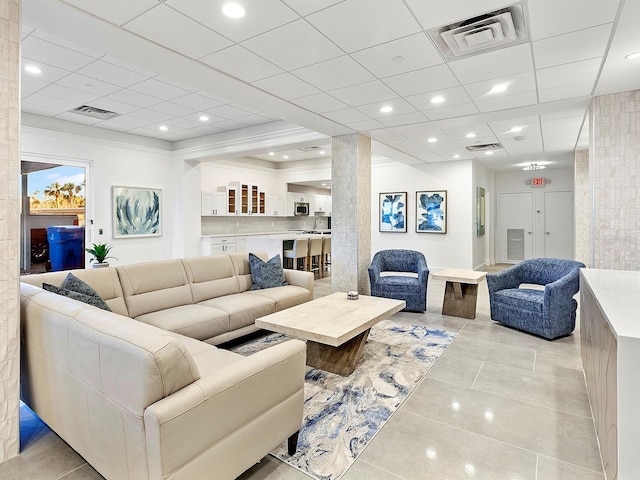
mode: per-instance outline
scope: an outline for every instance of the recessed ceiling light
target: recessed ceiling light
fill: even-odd
[[[506,83],[502,83],[504,84],[498,84],[491,88],[492,89],[488,92],[491,94],[500,93],[505,92],[508,88],[508,84]]]
[[[289,156],[288,155],[284,155],[283,158],[285,159],[289,159]]]
[[[442,96],[435,96],[431,98],[430,102],[434,104],[436,104],[443,103],[445,100],[446,99]]]
[[[199,118],[200,121],[205,122],[209,121],[209,117],[205,115],[201,115]]]
[[[514,127],[513,127],[506,133],[517,133],[522,131],[522,127],[516,126]]]
[[[381,113],[389,113],[393,111],[393,107],[388,105],[381,107],[380,110]]]
[[[28,65],[23,69],[27,72],[33,74],[41,74],[42,72],[42,70],[38,67],[34,65]]]
[[[459,154],[454,154],[453,153],[452,158],[457,159],[461,157]]]
[[[325,154],[326,152],[324,150],[320,150],[318,153],[321,155]]]
[[[486,150],[485,155],[493,155],[494,152],[492,151],[487,151]]]
[[[268,155],[270,156],[274,156],[275,154],[275,152],[269,152]]]
[[[476,134],[472,132],[471,132],[467,134],[466,133],[465,138],[475,138],[476,136]]]
[[[634,60],[640,58],[640,52],[635,52],[630,54],[626,56],[625,55],[625,59],[630,60]]]
[[[164,131],[168,131],[168,127],[164,125],[160,125],[162,126],[159,126],[159,130]]]
[[[438,141],[439,140],[435,137],[431,137],[426,140],[430,143],[434,143]]]
[[[241,5],[234,3],[229,3],[223,6],[222,11],[227,17],[235,19],[241,18],[245,16],[245,9]]]

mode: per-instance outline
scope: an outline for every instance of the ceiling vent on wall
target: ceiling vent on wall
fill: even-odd
[[[311,146],[309,147],[304,147],[300,149],[301,151],[308,152],[320,152],[318,151],[323,150],[325,149],[319,146]]]
[[[499,149],[501,149],[504,147],[499,143],[490,143],[488,144],[483,144],[466,146],[466,149],[472,152],[485,151],[491,151]]]
[[[73,109],[69,112],[74,113],[104,120],[118,116],[120,114],[110,111],[86,105],[84,105]]]
[[[519,3],[507,7],[430,30],[429,34],[443,54],[447,60],[453,60],[522,43],[529,40],[528,28],[525,21],[524,6]]]

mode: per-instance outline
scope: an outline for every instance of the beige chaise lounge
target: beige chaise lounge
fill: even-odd
[[[309,288],[293,285],[260,291],[247,291],[251,284],[242,254],[229,257],[238,286],[237,292],[228,271],[207,274],[205,265],[229,265],[220,257],[171,261],[160,270],[173,273],[164,278],[144,276],[136,266],[76,271],[103,296],[113,313],[26,284],[21,284],[22,365],[22,399],[62,438],[107,479],[234,479],[278,445],[289,438],[289,447],[294,446],[302,417],[306,346],[301,341],[291,340],[245,357],[172,331],[162,329],[153,323],[174,327],[167,316],[144,316],[154,312],[139,305],[154,304],[173,310],[180,330],[213,343],[252,330],[246,316],[297,303],[296,296]],[[193,305],[227,312],[230,327],[226,333],[212,329],[189,328],[184,316],[193,311]],[[64,271],[22,280],[48,283],[66,276]],[[185,285],[192,292],[201,288],[200,296],[191,293],[193,301],[183,304]],[[228,296],[228,301],[207,306],[201,303]],[[207,281],[218,294],[206,300]],[[239,295],[247,299],[248,310],[242,311]],[[184,265],[184,277],[177,276],[177,265]],[[148,272],[157,272],[154,265],[145,264]],[[150,296],[154,288],[166,294]],[[141,320],[128,318],[131,311]],[[287,279],[296,282],[295,273]],[[119,283],[126,272],[127,281]]]

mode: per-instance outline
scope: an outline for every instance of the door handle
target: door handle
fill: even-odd
[[[532,231],[530,231],[526,232],[530,235],[532,234]]]
[[[545,233],[547,236],[550,235],[550,232],[545,232]]]

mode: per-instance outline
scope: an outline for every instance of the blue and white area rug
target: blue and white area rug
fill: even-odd
[[[322,480],[339,480],[379,430],[404,401],[455,337],[455,333],[387,320],[383,320],[371,329],[363,355],[354,372],[348,378],[317,369],[306,367],[304,416],[296,453],[292,457],[287,454],[286,441],[271,454],[312,477]],[[245,356],[289,338],[283,334],[271,334],[232,349]]]

